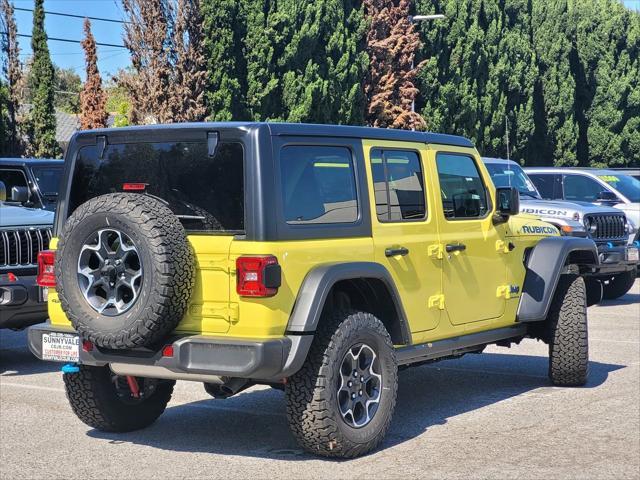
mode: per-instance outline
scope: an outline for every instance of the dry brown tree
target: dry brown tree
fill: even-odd
[[[365,82],[365,92],[367,99],[366,119],[369,125],[382,128],[413,129],[421,130],[425,128],[424,119],[417,113],[413,112],[413,103],[418,93],[415,83],[417,74],[424,62],[414,65],[416,52],[420,47],[420,37],[410,17],[410,8],[411,4],[409,0],[363,0],[370,24],[367,34],[367,50],[370,60],[368,76]]]
[[[105,128],[107,125],[108,114],[106,111],[106,94],[102,87],[102,80],[97,65],[97,60],[96,43],[91,30],[91,25],[89,20],[85,18],[84,23],[84,29],[85,37],[81,43],[85,53],[86,69],[86,80],[80,95],[81,105],[80,122],[81,120],[81,129],[88,129]]]

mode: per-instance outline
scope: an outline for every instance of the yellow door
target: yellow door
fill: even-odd
[[[429,255],[429,246],[438,246],[438,229],[433,210],[434,196],[425,179],[424,159],[426,154],[425,145],[372,140],[363,142],[370,191],[375,261],[385,266],[392,276],[400,295],[414,341],[420,338],[416,333],[434,329],[440,321],[441,312],[438,302],[441,292],[441,260],[435,251],[433,256]]]
[[[505,309],[505,297],[501,292],[506,282],[507,256],[499,248],[504,240],[504,226],[494,226],[492,217],[494,201],[493,185],[482,180],[488,178],[480,159],[473,150],[446,147],[446,151],[430,150],[433,174],[439,183],[438,205],[435,209],[440,231],[440,239],[444,251],[443,274],[443,291],[445,298],[445,307],[451,323],[458,325],[500,317]]]

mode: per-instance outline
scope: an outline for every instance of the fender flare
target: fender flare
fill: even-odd
[[[383,265],[373,262],[346,262],[326,264],[316,267],[307,274],[300,288],[287,328],[287,333],[307,334],[315,332],[328,296],[331,289],[336,283],[343,280],[360,279],[374,279],[382,281],[391,296],[402,333],[405,344],[410,344],[411,336],[406,315],[404,310],[394,281],[387,269]]]
[[[571,237],[549,237],[543,239],[534,246],[526,265],[526,272],[517,314],[517,322],[531,322],[542,321],[546,319],[559,279],[567,260],[572,253],[581,252],[581,260],[575,264],[581,265],[596,266],[600,263],[596,246],[592,239]]]

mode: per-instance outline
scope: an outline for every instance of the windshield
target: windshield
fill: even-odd
[[[535,198],[541,198],[536,188],[526,174],[518,164],[503,164],[487,163],[486,166],[496,187],[513,187],[517,188],[521,195],[525,195]]]
[[[38,166],[31,168],[41,194],[45,196],[57,196],[59,190],[61,177],[62,177],[62,166]]]
[[[617,175],[602,175],[598,177],[607,183],[617,190],[630,200],[630,202],[640,202],[640,181],[629,175],[615,174]]]

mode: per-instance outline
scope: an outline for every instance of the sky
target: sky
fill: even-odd
[[[71,68],[84,79],[84,54],[80,44],[54,41],[51,37],[79,40],[83,39],[83,19],[45,15],[45,27],[49,40],[48,44],[52,60],[55,64],[63,68]],[[120,0],[45,0],[44,5],[46,12],[68,13],[79,15],[122,20],[124,16]],[[103,46],[98,46],[98,67],[103,76],[114,74],[120,69],[129,65],[128,49]],[[123,32],[122,24],[108,22],[92,21],[92,31],[97,42],[121,45],[123,44],[122,36]],[[31,35],[32,26],[32,12],[20,11],[16,10],[15,15],[19,34]],[[21,59],[25,60],[31,53],[30,38],[19,37],[19,43],[21,51]],[[16,8],[33,9],[33,0],[12,0]]]
[[[83,20],[78,18],[71,18],[51,15],[47,15],[45,19],[46,34],[50,37],[49,46],[53,62],[60,67],[73,69],[84,81],[84,60],[83,51],[80,44],[58,42],[50,38],[54,37],[77,40],[83,39]],[[124,16],[120,0],[44,0],[45,11],[122,20]],[[105,78],[116,73],[118,69],[127,67],[130,63],[127,49],[104,46],[98,46],[98,67]],[[92,30],[97,42],[122,45],[122,24],[108,22],[92,21]],[[16,18],[19,34],[30,34],[32,26],[32,12],[16,11]],[[23,61],[31,54],[30,38],[20,37],[19,41]],[[13,0],[15,8],[33,9],[33,0]],[[640,11],[640,0],[622,0],[627,7]]]

